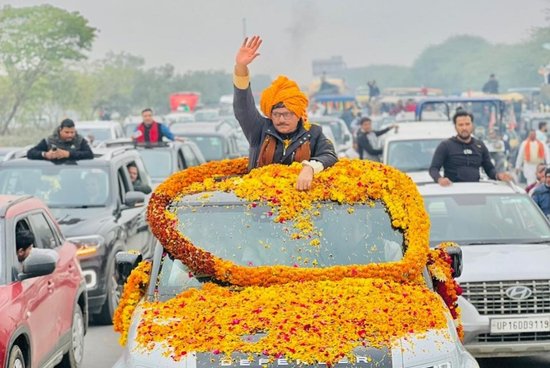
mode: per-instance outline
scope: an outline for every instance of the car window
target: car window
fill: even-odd
[[[197,144],[204,156],[207,161],[220,160],[226,158],[226,144],[222,138],[217,136],[188,136],[188,138]]]
[[[188,168],[187,163],[183,155],[182,150],[178,150],[177,154],[178,168],[180,170]]]
[[[35,238],[35,246],[38,248],[49,249],[53,249],[59,246],[58,240],[55,234],[50,225],[45,217],[43,213],[37,213],[30,216],[33,231]]]
[[[184,156],[187,167],[191,167],[199,165],[200,163],[198,159],[192,149],[187,145],[183,145],[182,148],[183,156]]]

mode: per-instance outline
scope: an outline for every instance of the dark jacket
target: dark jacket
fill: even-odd
[[[300,122],[297,131],[283,138],[276,130],[271,120],[258,113],[250,86],[244,90],[234,87],[234,100],[233,104],[235,116],[239,123],[250,145],[249,158],[249,170],[256,167],[261,146],[267,135],[273,137],[277,143],[274,159],[274,163],[291,164],[294,160],[294,156],[298,147],[308,141],[310,142],[311,150],[311,155],[310,159],[322,163],[325,169],[335,164],[338,161],[333,144],[324,135],[320,126],[312,125],[309,131],[305,129]],[[283,139],[293,139],[290,145],[285,151]]]
[[[482,92],[492,94],[498,94],[499,92],[499,84],[497,80],[495,79],[491,79],[487,81],[482,88]]]
[[[377,137],[387,133],[387,132],[391,130],[391,127],[385,129],[377,131],[372,131],[367,134],[360,129],[357,132],[356,139],[357,145],[357,149],[360,159],[369,158],[374,158],[383,154],[383,149],[377,149],[373,147],[368,137],[369,134],[373,134]],[[365,152],[367,153],[365,156]]]
[[[540,208],[547,217],[550,213],[550,188],[543,184],[536,187],[533,193],[532,198],[534,201]]]
[[[472,137],[471,141],[468,143],[461,142],[457,137],[452,137],[440,143],[435,152],[432,161],[429,172],[436,183],[441,176],[440,173],[441,166],[444,170],[444,176],[454,182],[476,182],[480,180],[480,166],[484,169],[489,178],[496,180],[496,169],[491,161],[488,149],[483,142]]]
[[[70,155],[69,160],[74,160],[93,159],[93,153],[87,141],[77,133],[71,141],[64,141],[60,139],[59,132],[57,128],[52,135],[42,140],[34,147],[27,152],[27,159],[40,160],[44,159],[41,153],[50,151],[54,146],[60,149],[69,151]]]

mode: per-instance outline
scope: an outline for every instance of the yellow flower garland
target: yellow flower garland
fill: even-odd
[[[388,345],[412,333],[421,335],[429,329],[445,328],[446,323],[440,301],[425,285],[422,272],[428,261],[429,220],[415,185],[406,175],[390,167],[368,161],[344,160],[316,176],[311,191],[299,192],[293,188],[301,166],[297,163],[290,166],[272,165],[256,169],[246,175],[247,160],[242,159],[213,162],[175,174],[157,188],[149,204],[148,217],[152,230],[168,252],[187,265],[193,273],[214,275],[217,280],[235,285],[230,289],[208,284],[200,289],[191,289],[166,302],[149,302],[144,304],[143,319],[139,325],[137,341],[140,347],[146,349],[159,342],[175,360],[191,351],[229,354],[234,351],[278,356],[284,354],[287,358],[310,362],[318,361],[330,364],[351,353],[353,347],[360,345],[377,346]],[[280,266],[244,267],[220,258],[193,245],[178,229],[178,219],[166,208],[177,198],[185,195],[215,190],[230,191],[252,203],[266,204],[272,207],[275,221],[282,222],[292,220],[296,229],[291,238],[312,237],[311,246],[319,246],[315,226],[316,203],[330,201],[351,205],[381,200],[386,206],[394,227],[403,231],[406,251],[402,260],[393,263],[307,268]],[[140,297],[135,279],[122,299],[130,298],[117,316],[116,328],[123,333],[129,325],[130,313]],[[256,343],[242,342],[242,335],[266,332],[266,336]],[[431,269],[439,276],[448,274],[442,261]],[[456,295],[447,289],[451,302],[456,304]],[[223,180],[213,180],[217,177],[230,177]],[[358,293],[362,298],[351,298]],[[308,318],[311,323],[303,323]]]

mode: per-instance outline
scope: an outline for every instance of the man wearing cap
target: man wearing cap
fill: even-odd
[[[545,176],[543,180],[543,184],[538,186],[534,191],[532,197],[535,202],[540,208],[547,217],[550,213],[550,168],[545,169]]]
[[[314,175],[335,164],[338,159],[333,145],[323,133],[321,127],[309,124],[307,117],[308,99],[295,82],[283,76],[279,76],[262,94],[260,100],[260,106],[264,116],[260,114],[256,108],[250,85],[248,66],[258,55],[258,50],[262,41],[257,35],[250,39],[246,38],[237,53],[234,77],[234,109],[235,115],[250,145],[249,162],[249,169],[271,164],[284,164],[289,165],[295,162],[302,163],[302,168],[295,187],[299,190],[308,190],[311,186]]]

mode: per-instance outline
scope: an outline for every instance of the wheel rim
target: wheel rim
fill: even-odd
[[[81,313],[76,313],[73,320],[72,333],[72,345],[74,357],[76,362],[79,363],[83,360],[84,342],[84,323],[83,318]]]
[[[19,358],[19,357],[15,359],[13,367],[16,368],[23,368],[25,367],[24,362],[21,358]]]
[[[110,292],[111,296],[111,309],[114,313],[119,303],[122,293],[122,285],[119,285],[119,283],[115,272],[111,277],[111,288]]]

